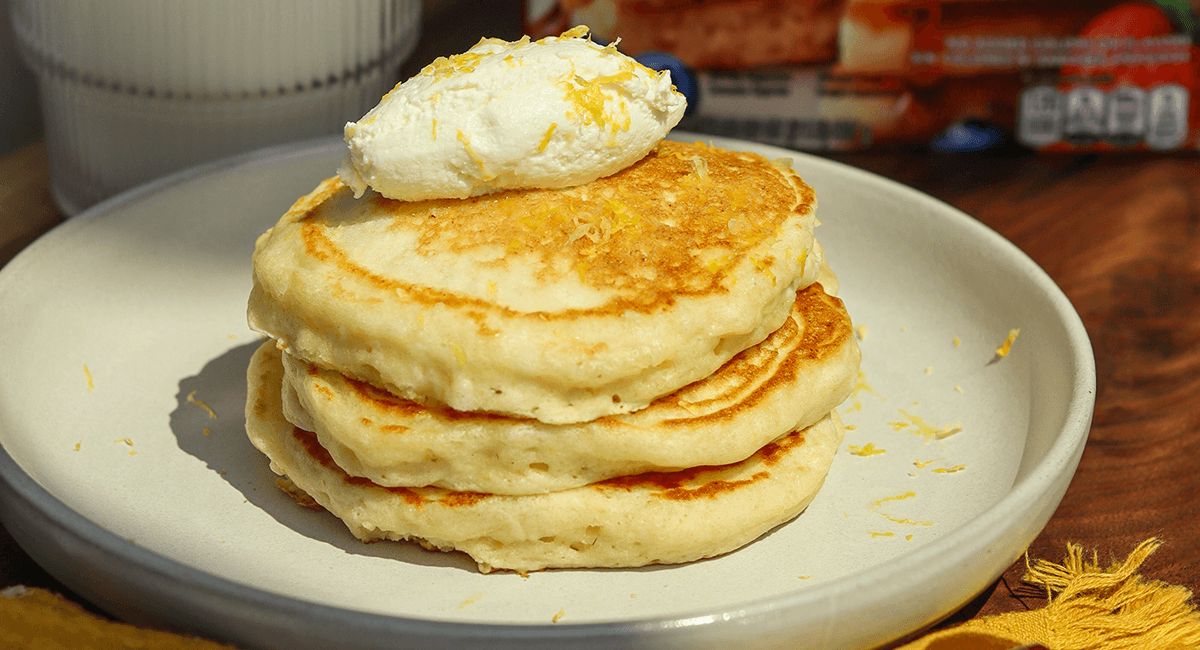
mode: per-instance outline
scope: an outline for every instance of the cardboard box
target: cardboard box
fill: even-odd
[[[534,37],[557,34],[575,24],[588,24],[598,42],[620,39],[620,49],[655,68],[668,68],[691,106],[680,129],[750,139],[795,149],[837,151],[913,145],[943,150],[979,150],[1014,143],[1042,151],[1195,151],[1200,145],[1200,101],[1190,100],[1200,80],[1200,52],[1194,42],[1197,7],[1183,0],[527,0],[525,30]]]

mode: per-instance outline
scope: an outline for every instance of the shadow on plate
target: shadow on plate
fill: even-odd
[[[476,564],[464,554],[428,552],[413,543],[364,543],[352,536],[339,519],[327,512],[302,507],[276,486],[277,475],[270,470],[268,458],[254,447],[246,436],[244,411],[247,388],[246,368],[260,341],[235,347],[208,362],[198,374],[181,379],[176,397],[177,405],[170,415],[170,426],[181,450],[200,460],[243,495],[249,503],[263,510],[282,525],[305,537],[331,545],[351,554],[392,559],[412,564],[477,571]]]

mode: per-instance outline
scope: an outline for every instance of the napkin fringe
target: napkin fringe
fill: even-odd
[[[1161,540],[1153,538],[1142,542],[1122,561],[1102,569],[1094,550],[1088,558],[1079,544],[1068,543],[1066,557],[1061,564],[1027,558],[1024,582],[1045,588],[1048,602],[1043,608],[980,617],[950,628],[935,631],[902,646],[899,650],[1006,650],[1016,646],[1047,648],[1051,650],[1200,650],[1200,614],[1191,602],[1192,594],[1187,588],[1142,578],[1138,571],[1147,558],[1163,544]]]
[[[1054,650],[1130,650],[1152,648],[1167,650],[1200,648],[1200,614],[1191,603],[1191,592],[1182,586],[1144,580],[1136,571],[1162,544],[1161,540],[1153,538],[1139,544],[1123,562],[1115,563],[1106,569],[1101,568],[1095,550],[1089,562],[1079,544],[1068,544],[1067,555],[1062,564],[1026,559],[1027,571],[1022,581],[1046,587],[1049,604],[1043,609],[1048,639],[1040,640]]]

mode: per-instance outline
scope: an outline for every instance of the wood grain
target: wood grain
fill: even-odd
[[[0,159],[0,268],[39,235],[61,222],[62,218],[51,199],[46,148],[42,143],[35,143],[24,147]]]

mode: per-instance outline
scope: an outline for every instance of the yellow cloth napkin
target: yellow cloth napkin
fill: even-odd
[[[1151,539],[1142,543],[1123,561],[1102,570],[1093,551],[1091,561],[1086,560],[1081,546],[1069,543],[1066,557],[1061,565],[1043,560],[1026,561],[1027,569],[1022,581],[1046,587],[1048,603],[1041,609],[1008,613],[974,619],[957,626],[926,635],[896,650],[1006,650],[1026,644],[1038,644],[1052,650],[1200,650],[1200,614],[1191,602],[1191,592],[1186,588],[1143,579],[1137,572],[1142,563],[1161,545],[1161,540]]]
[[[49,591],[17,585],[0,590],[0,649],[29,650],[103,650],[126,649],[159,650],[236,650],[232,647],[209,641],[108,621],[87,611],[77,604]]]

